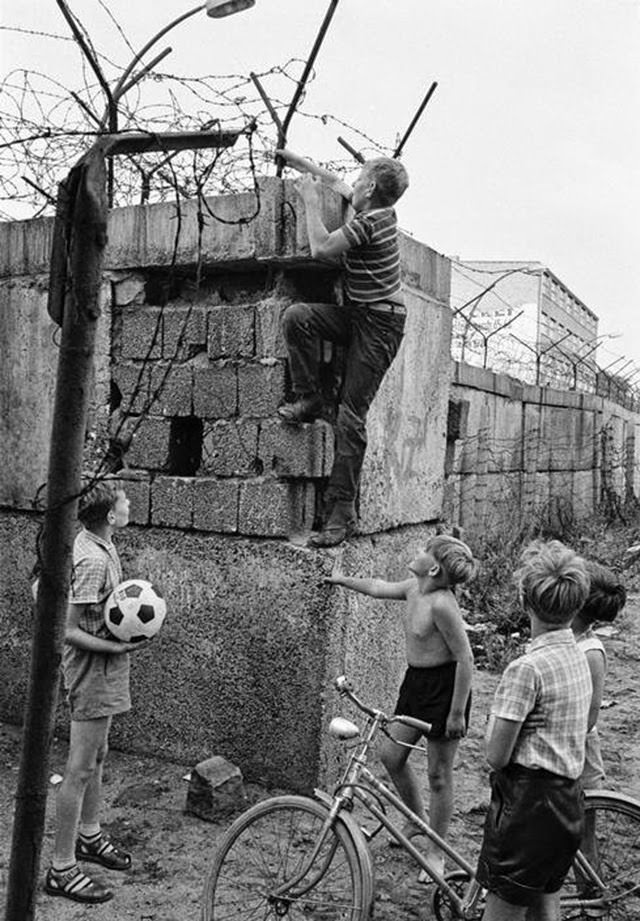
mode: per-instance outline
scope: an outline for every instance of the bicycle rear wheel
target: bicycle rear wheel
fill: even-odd
[[[581,847],[582,853],[605,885],[605,891],[601,891],[588,882],[576,868],[570,873],[561,894],[563,900],[577,896],[581,898],[598,898],[604,895],[608,900],[600,915],[596,914],[594,909],[572,909],[565,907],[562,914],[563,920],[600,917],[609,921],[638,921],[640,917],[640,803],[624,795],[606,791],[588,792],[585,797],[586,831]]]
[[[202,910],[202,921],[244,921],[258,918],[264,921],[286,917],[290,921],[367,921],[371,904],[373,884],[369,854],[354,838],[346,824],[339,819],[328,833],[316,858],[301,880],[287,890],[276,893],[287,881],[291,881],[303,870],[318,840],[329,811],[324,804],[305,797],[281,796],[257,804],[237,819],[223,837],[206,880]]]

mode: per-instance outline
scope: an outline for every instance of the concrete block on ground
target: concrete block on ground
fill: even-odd
[[[222,756],[213,756],[192,768],[187,793],[185,812],[214,823],[220,818],[245,808],[246,796],[241,770]]]
[[[334,440],[333,429],[329,423],[319,420],[315,422],[292,426],[276,420],[261,423],[258,453],[265,473],[273,473],[279,477],[295,477],[318,478],[330,475],[334,456]]]
[[[232,479],[223,479],[199,477],[194,480],[193,499],[193,527],[198,530],[227,533],[238,533],[239,481]]]
[[[238,411],[241,416],[258,417],[268,417],[275,414],[278,407],[284,400],[284,363],[271,359],[264,359],[238,366]]]
[[[241,420],[235,421],[219,420],[214,422],[205,424],[202,448],[202,459],[200,472],[206,475],[229,476],[261,473],[258,455],[258,423]]]
[[[227,418],[236,415],[238,407],[238,391],[237,368],[233,363],[222,361],[215,362],[201,361],[198,356],[198,360],[193,363],[194,371],[193,394],[193,411],[196,416],[205,419]]]
[[[159,476],[154,479],[151,489],[151,523],[156,526],[163,526],[183,528],[188,528],[192,527],[193,511],[193,490],[194,480],[190,477],[181,477]]]
[[[252,358],[255,353],[255,309],[252,305],[223,305],[211,308],[209,312],[207,352],[211,359],[226,358]]]

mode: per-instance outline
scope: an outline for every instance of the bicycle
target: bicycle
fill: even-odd
[[[368,754],[376,736],[394,722],[408,725],[428,734],[429,725],[409,716],[388,715],[363,703],[355,694],[346,676],[338,677],[334,687],[367,716],[362,732],[351,720],[334,716],[328,731],[342,741],[356,740],[343,777],[332,795],[316,789],[313,797],[283,794],[256,804],[236,819],[223,836],[206,879],[202,908],[202,921],[241,921],[245,918],[302,918],[317,921],[365,921],[371,916],[374,894],[373,862],[367,843],[383,828],[435,883],[432,906],[437,921],[481,921],[485,893],[474,878],[474,866],[423,822],[367,767]],[[562,919],[599,918],[632,921],[640,920],[640,802],[614,792],[596,791],[585,793],[587,815],[592,831],[589,856],[579,850],[561,895]],[[426,861],[420,849],[386,815],[385,804],[393,806],[447,854],[456,869],[441,876]],[[353,813],[356,804],[377,821],[374,830],[366,832]]]

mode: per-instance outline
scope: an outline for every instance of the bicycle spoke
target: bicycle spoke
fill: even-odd
[[[282,797],[258,805],[232,826],[217,858],[207,883],[204,918],[208,921],[254,921],[286,917],[291,921],[361,921],[367,913],[360,865],[355,845],[344,827],[329,831],[312,863],[308,865],[321,836],[327,812],[323,806],[301,797]]]

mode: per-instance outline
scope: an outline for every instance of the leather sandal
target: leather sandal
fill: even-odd
[[[108,869],[122,871],[129,869],[131,865],[131,855],[112,844],[107,835],[103,833],[96,839],[88,841],[79,836],[76,842],[76,858],[83,861],[96,863]]]
[[[65,872],[58,872],[51,868],[46,873],[44,889],[47,894],[54,896],[60,896],[75,901],[87,904],[95,904],[108,901],[113,898],[113,892],[82,872],[78,866],[75,865]]]

